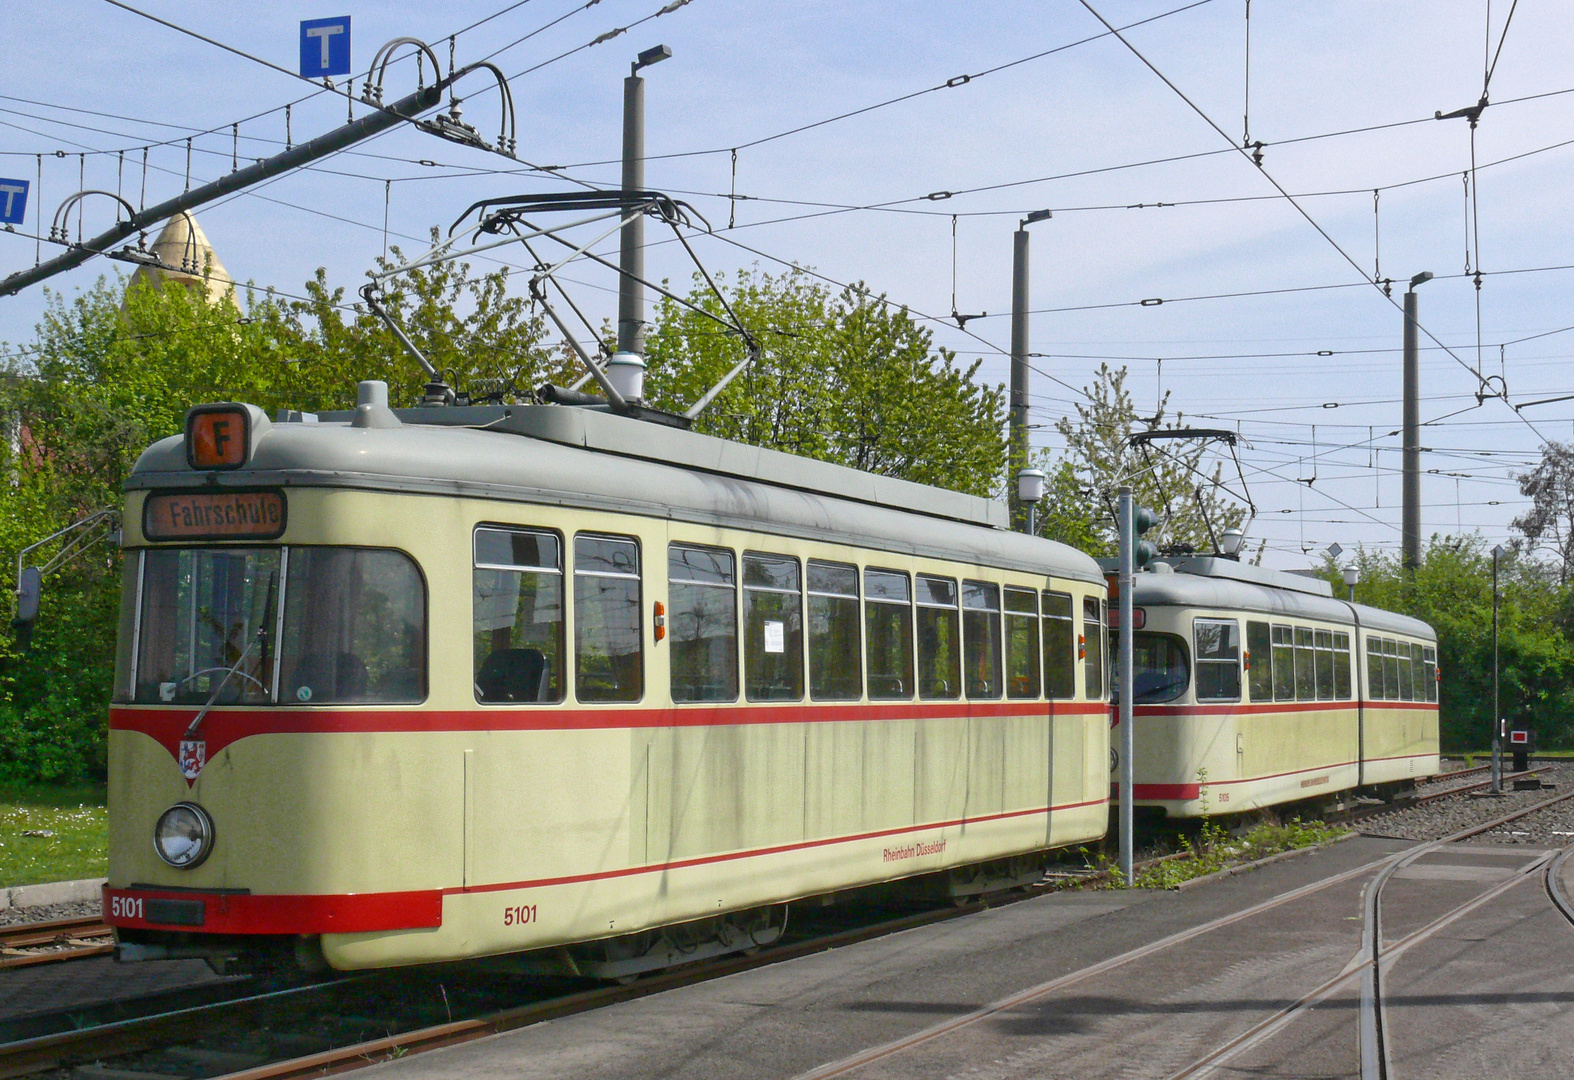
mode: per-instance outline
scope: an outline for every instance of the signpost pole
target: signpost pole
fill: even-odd
[[[1134,814],[1133,809],[1134,746],[1133,727],[1133,611],[1134,555],[1133,498],[1131,487],[1122,486],[1118,496],[1119,572],[1119,652],[1118,675],[1120,750],[1119,854],[1120,870],[1128,885],[1134,884],[1133,851]]]

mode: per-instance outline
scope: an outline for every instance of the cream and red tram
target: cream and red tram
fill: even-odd
[[[1179,817],[1234,813],[1307,800],[1326,803],[1359,788],[1387,796],[1439,771],[1438,682],[1435,632],[1420,620],[1335,598],[1327,581],[1243,564],[1223,557],[1192,557],[1164,563],[1136,575],[1134,587],[1134,802]]]
[[[561,970],[623,975],[687,956],[773,940],[786,902],[920,875],[960,893],[1041,870],[1043,850],[1099,838],[1107,826],[1108,741],[1103,574],[1082,552],[1008,531],[1002,505],[588,409],[553,406],[390,409],[369,386],[355,414],[266,417],[249,405],[193,409],[185,433],[148,448],[126,485],[124,602],[109,748],[110,866],[103,906],[126,958],[251,956],[280,948],[343,970],[528,952]]]

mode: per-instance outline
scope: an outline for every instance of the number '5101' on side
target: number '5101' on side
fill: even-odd
[[[537,922],[537,905],[519,905],[521,906],[505,907],[503,921],[504,926],[522,925]]]

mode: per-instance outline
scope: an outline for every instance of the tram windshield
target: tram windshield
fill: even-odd
[[[1133,638],[1133,704],[1157,704],[1172,701],[1184,694],[1189,684],[1190,675],[1188,658],[1184,644],[1179,638],[1172,635],[1138,631]],[[1119,703],[1119,655],[1118,634],[1111,633],[1111,702]]]
[[[415,564],[401,552],[327,547],[249,548],[149,549],[142,552],[133,669],[117,678],[120,699],[149,704],[201,705],[211,698],[218,704],[316,704],[420,701],[426,694],[425,587]]]

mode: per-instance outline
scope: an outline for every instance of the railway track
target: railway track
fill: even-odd
[[[89,916],[42,922],[26,923],[0,927],[0,969],[13,968],[79,959],[113,953],[112,930],[97,916]]]
[[[308,1022],[345,1022],[343,1031],[383,1023],[396,1028],[398,1020],[341,1014],[366,1010],[364,997],[334,1000],[348,986],[388,985],[392,992],[405,987],[406,979],[381,973],[268,992],[7,1043],[0,1045],[0,1080],[30,1075],[102,1059],[135,1057],[130,1066],[139,1076],[179,1078],[221,1075],[248,1080],[282,1080],[293,1077],[313,1077],[456,1044],[885,935],[982,911],[990,904],[975,902],[940,907],[845,930],[815,935],[750,956],[737,956],[687,965],[622,985],[610,985],[565,992],[517,1006],[479,1010],[441,1023],[427,1023],[371,1038],[340,1039],[301,1032]],[[235,1043],[235,1032],[253,1037],[251,1043]],[[258,1033],[265,1031],[272,1043],[260,1046]],[[452,1011],[462,1013],[463,1005],[456,1000]],[[304,1022],[292,1025],[290,1015]]]
[[[1548,894],[1565,918],[1574,924],[1574,908],[1557,883],[1557,870],[1574,849],[1572,844],[1555,856],[1542,856],[1522,872],[1441,914],[1422,927],[1389,943],[1384,941],[1382,930],[1382,891],[1396,873],[1430,853],[1573,799],[1574,791],[1551,798],[1417,846],[1387,860],[1365,892],[1361,949],[1343,971],[1167,1078],[1171,1080],[1190,1080],[1208,1075],[1232,1059],[1268,1041],[1317,1006],[1360,982],[1359,1035],[1361,1080],[1397,1080],[1383,997],[1384,975],[1406,953],[1534,875],[1542,875]]]
[[[1096,882],[1099,875],[1078,875],[989,901],[941,907],[850,929],[815,935],[753,955],[699,963],[641,979],[631,985],[572,990],[528,1003],[488,1009],[363,1038],[341,1038],[336,1045],[323,1045],[324,1038],[290,1033],[288,1023],[278,1024],[278,1010],[321,1018],[335,1011],[327,997],[351,983],[369,984],[386,977],[379,974],[275,991],[0,1045],[0,1079],[29,1075],[82,1062],[139,1054],[128,1066],[141,1073],[171,1077],[225,1076],[227,1080],[279,1080],[319,1076],[472,1040],[900,931],[947,920],[1071,884]],[[7,928],[0,936],[5,948],[22,948],[65,943],[89,956],[111,951],[108,944],[93,944],[89,935],[107,935],[108,927],[90,918]],[[1378,984],[1377,961],[1370,959],[1176,1076],[1188,1077],[1259,1041],[1276,1021],[1281,1024],[1368,969]],[[1572,793],[1550,799],[1414,849],[1420,853],[1497,827],[1573,797]],[[224,1034],[263,1027],[279,1029],[270,1046],[225,1044]],[[1488,780],[1419,793],[1412,802],[1446,797],[1488,786]],[[1391,944],[1377,960],[1408,948],[1416,942],[1409,938]],[[59,949],[18,959],[40,963],[66,950]],[[1567,916],[1574,922],[1574,906],[1564,901]],[[1385,1074],[1375,1073],[1362,1080],[1387,1080]]]

